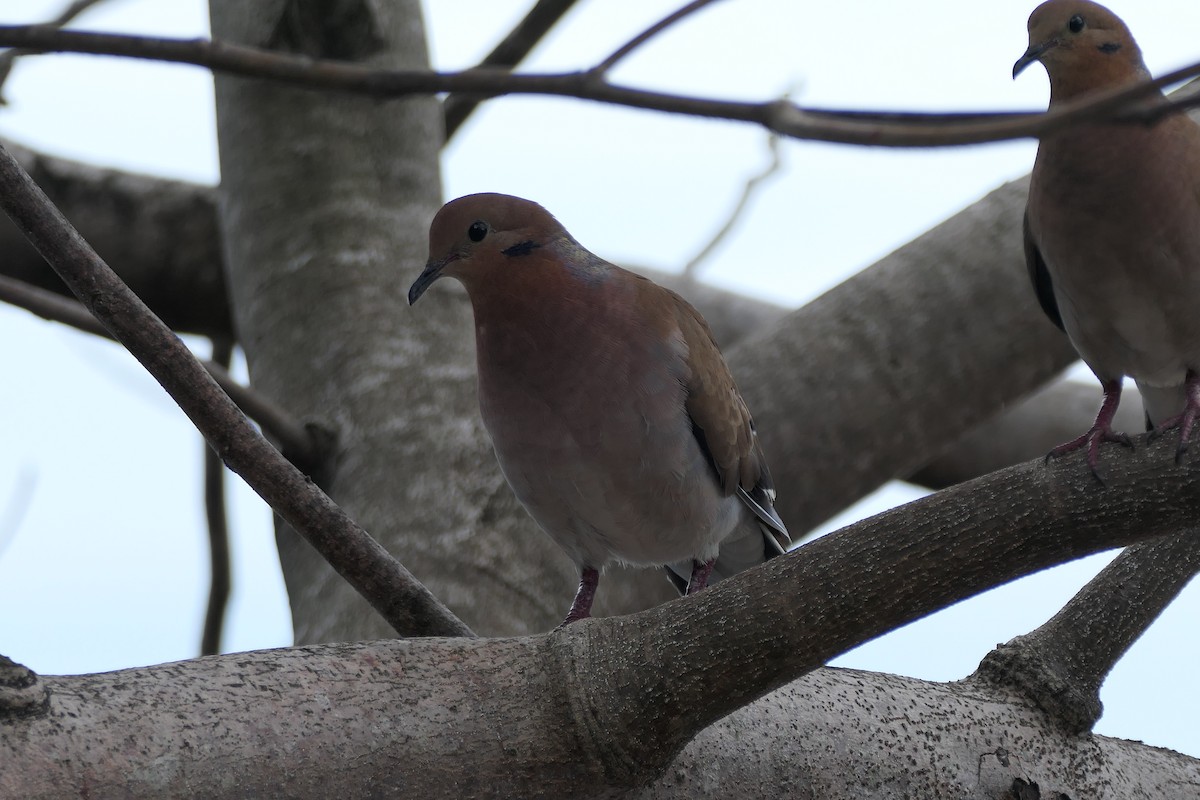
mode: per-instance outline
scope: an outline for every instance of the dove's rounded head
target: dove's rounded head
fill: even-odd
[[[435,216],[431,224],[429,259],[424,270],[411,287],[408,296],[410,304],[414,303],[434,281],[443,276],[455,277],[464,282],[488,270],[503,268],[506,258],[543,245],[546,241],[567,235],[560,223],[540,205],[525,199],[497,193],[479,193],[465,196],[447,203]]]
[[[1048,0],[1034,10],[1028,21],[1029,47],[1013,68],[1013,78],[1035,61],[1040,61],[1047,71],[1051,84],[1051,101],[1070,99],[1092,91],[1110,89],[1149,78],[1139,48],[1125,23],[1107,8],[1089,0]]]

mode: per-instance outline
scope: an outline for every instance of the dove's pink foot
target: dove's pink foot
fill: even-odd
[[[1190,436],[1200,410],[1200,374],[1189,369],[1186,379],[1186,404],[1182,413],[1163,422],[1150,433],[1150,439],[1156,438],[1168,430],[1176,427],[1180,427],[1180,440],[1176,453],[1176,463],[1181,463],[1184,455],[1190,446]]]
[[[1071,441],[1053,448],[1046,456],[1046,461],[1086,447],[1088,464],[1094,477],[1103,485],[1103,481],[1098,469],[1099,448],[1102,443],[1113,442],[1132,448],[1133,444],[1127,435],[1113,431],[1111,425],[1119,404],[1122,386],[1121,380],[1102,382],[1103,398],[1102,406],[1091,428],[1081,436]]]
[[[691,595],[705,588],[712,571],[715,563],[715,559],[710,559],[705,562],[694,561],[693,569],[686,594]]]
[[[597,569],[586,567],[582,569],[578,590],[567,615],[557,628],[561,628],[578,621],[590,617],[591,610],[598,584],[599,574]]]

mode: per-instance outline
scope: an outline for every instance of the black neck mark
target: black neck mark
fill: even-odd
[[[1098,46],[1098,50],[1104,53],[1109,54],[1116,53],[1121,49],[1122,45],[1116,42],[1107,42]]]
[[[531,240],[528,240],[514,245],[502,251],[502,255],[510,257],[514,257],[527,255],[535,249],[541,246],[540,244]]]

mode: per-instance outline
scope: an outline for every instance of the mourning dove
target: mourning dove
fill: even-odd
[[[783,552],[791,539],[773,507],[775,493],[752,419],[702,316],[678,294],[601,259],[582,247],[550,213],[534,202],[500,194],[474,194],[447,203],[431,222],[429,262],[408,293],[411,305],[438,279],[449,275],[464,284],[474,311],[480,408],[503,473],[518,499],[540,526],[580,568],[580,585],[563,625],[588,617],[601,571],[608,565],[665,566],[677,587],[690,593]]]
[[[1111,428],[1125,375],[1136,380],[1149,421],[1159,431],[1180,426],[1177,461],[1186,450],[1200,401],[1200,150],[1200,127],[1183,114],[1167,114],[1150,124],[1130,120],[1082,123],[1042,137],[1032,174],[1024,228],[1026,261],[1038,298],[1045,312],[1065,333],[1102,384],[1104,400],[1093,426],[1082,436],[1051,451],[1052,457],[1087,447],[1089,464],[1096,477],[1099,445],[1107,440],[1130,444],[1129,439]],[[1013,67],[1013,78],[1034,61],[1042,62],[1050,79],[1050,108],[1150,79],[1138,46],[1124,23],[1108,9],[1087,0],[1050,0],[1037,7],[1028,20],[1029,48]],[[1167,101],[1157,90],[1138,107],[1151,110]]]

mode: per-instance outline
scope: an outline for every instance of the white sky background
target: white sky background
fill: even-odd
[[[0,418],[5,419],[0,467],[0,652],[45,674],[89,672],[189,658],[197,652],[209,576],[200,482],[201,439],[168,397],[121,348],[0,304]],[[611,77],[619,83],[708,96],[764,100],[784,93],[807,105],[906,110],[1030,110],[1045,106],[1046,80],[1039,66],[1011,82],[1010,67],[1026,46],[1025,20],[1035,4],[1026,0],[820,3],[725,0],[673,29],[625,61]],[[480,109],[443,155],[445,197],[495,190],[535,199],[554,212],[584,245],[613,261],[671,269],[686,263],[724,219],[747,177],[767,163],[766,135],[757,128],[550,98],[501,98]],[[1029,171],[1036,147],[1030,142],[930,151],[874,150],[786,141],[783,166],[702,273],[717,284],[796,306],[806,302],[996,187]],[[0,109],[0,135],[47,152],[109,166],[212,183],[218,175],[210,74],[199,69],[91,57],[52,56],[22,59],[4,89],[10,105]],[[935,615],[846,655],[837,664],[941,680],[965,677],[989,649],[1046,621],[1108,558],[1101,556],[1033,576]],[[1173,605],[1116,668],[1102,691],[1106,712],[1097,731],[1200,755],[1200,702],[1192,681],[1200,591],[1192,587]],[[267,508],[234,476],[230,482],[235,574],[225,640],[227,651],[289,645],[290,626]],[[591,66],[683,0],[585,0],[535,53],[525,70],[565,70]],[[425,0],[435,66],[455,70],[477,62],[525,11],[532,0]],[[1115,0],[1110,4],[1130,24],[1155,74],[1200,59],[1200,4],[1192,0]],[[182,37],[208,36],[207,9],[201,0],[108,0],[82,17],[75,27]],[[67,0],[0,0],[0,24],[41,21],[57,15]],[[837,526],[919,495],[913,488],[894,484],[838,519]]]

